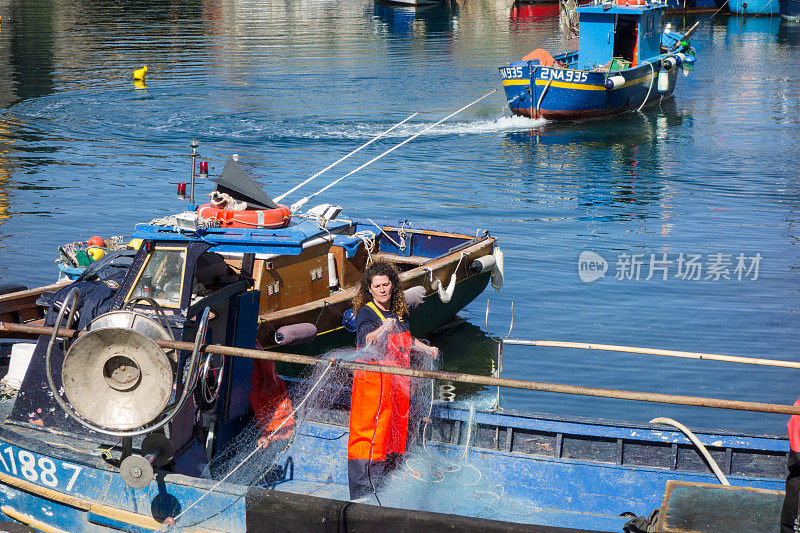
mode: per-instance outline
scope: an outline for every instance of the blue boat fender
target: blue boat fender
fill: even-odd
[[[685,75],[687,75],[689,71],[692,71],[695,65],[696,61],[696,56],[689,54],[680,54],[684,56],[682,61],[681,66]]]
[[[625,82],[625,78],[620,75],[614,75],[616,76],[611,76],[606,79],[605,84],[606,89],[611,90],[621,87]]]
[[[342,315],[342,325],[344,329],[350,332],[356,332],[356,316],[353,312],[352,308],[345,311]]]

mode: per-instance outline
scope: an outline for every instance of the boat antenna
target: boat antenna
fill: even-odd
[[[303,198],[291,206],[291,211],[295,211],[302,207],[307,202],[311,199],[337,184],[346,178],[357,172],[400,147],[445,121],[475,104],[499,90],[499,88],[491,91],[463,107],[417,133],[386,151],[382,153],[353,170],[326,186],[314,193]]]
[[[293,188],[274,199],[277,203],[287,196],[304,185],[308,183],[320,175],[356,153],[379,139],[417,115],[419,113],[414,113],[405,119],[370,140],[326,167]]]

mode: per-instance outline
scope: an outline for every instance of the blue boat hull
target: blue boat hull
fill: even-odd
[[[719,484],[695,449],[680,432],[651,427],[578,419],[555,418],[527,413],[478,411],[437,403],[425,445],[407,451],[406,465],[380,493],[383,508],[370,506],[347,516],[349,525],[366,527],[370,520],[388,520],[402,509],[409,510],[407,527],[395,526],[395,530],[417,530],[422,525],[449,521],[479,529],[540,531],[536,527],[563,527],[594,531],[620,531],[632,512],[643,517],[660,506],[669,483]],[[271,491],[227,484],[216,486],[212,481],[191,475],[157,472],[154,482],[139,490],[123,484],[113,464],[100,458],[93,449],[110,445],[58,434],[37,435],[40,430],[6,422],[0,428],[0,504],[8,517],[74,532],[104,530],[151,531],[160,527],[165,517],[184,513],[178,526],[195,525],[206,530],[230,532],[256,530],[252,522],[281,500],[283,505],[316,505],[316,513],[348,505],[347,464],[347,410],[342,406],[302,423],[279,472],[268,484]],[[788,444],[784,438],[716,432],[697,432],[733,485],[772,493],[773,504],[782,489]],[[312,530],[313,514],[306,518],[305,530]],[[273,513],[273,520],[291,519]]]
[[[613,72],[601,72],[541,67],[534,65],[502,68],[503,84],[510,109],[515,115],[552,120],[568,120],[607,116],[635,109],[658,102],[672,95],[677,79],[679,69],[667,70],[668,84],[665,90],[659,91],[658,76],[662,68],[659,60],[629,69]],[[606,80],[613,76],[622,76],[626,81],[620,88],[606,89]]]
[[[779,5],[778,0],[730,0],[729,6],[732,13],[743,15],[771,15],[779,13]]]
[[[791,21],[800,21],[800,0],[779,0],[779,8],[781,16],[785,19]]]

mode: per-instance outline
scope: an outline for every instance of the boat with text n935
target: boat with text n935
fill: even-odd
[[[562,53],[554,56],[544,49],[536,49],[523,58],[499,69],[510,110],[516,115],[553,120],[566,120],[605,116],[642,108],[672,95],[680,70],[686,74],[694,68],[695,52],[688,41],[696,26],[683,34],[674,32],[662,22],[666,3],[647,3],[643,0],[616,0],[614,4],[597,2],[577,8],[580,31],[578,51]]]

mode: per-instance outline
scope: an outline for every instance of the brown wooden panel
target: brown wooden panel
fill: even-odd
[[[260,313],[269,312],[296,306],[329,296],[327,254],[330,247],[330,242],[325,242],[306,248],[299,256],[280,256],[267,260],[256,260],[256,271],[261,273],[256,280],[256,286],[261,290]],[[310,272],[319,268],[323,269],[320,278],[312,281]],[[278,292],[270,295],[269,285],[279,282]]]
[[[365,269],[368,256],[365,247],[361,244],[352,258],[347,258],[343,247],[337,246],[332,246],[329,252],[333,253],[336,264],[337,276],[340,288],[346,289],[354,286],[358,284]]]

